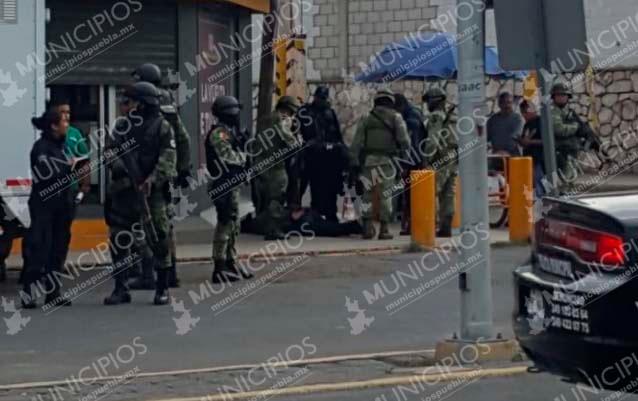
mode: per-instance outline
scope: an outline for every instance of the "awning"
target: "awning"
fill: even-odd
[[[233,3],[252,10],[264,13],[270,12],[270,0],[227,0],[228,2]]]

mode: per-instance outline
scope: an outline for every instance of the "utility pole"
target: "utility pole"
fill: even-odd
[[[262,42],[262,50],[260,70],[260,75],[258,99],[257,127],[257,132],[263,131],[267,122],[267,118],[272,112],[273,105],[274,81],[274,44],[277,28],[277,18],[279,7],[279,0],[270,0],[270,13],[264,16]]]
[[[553,78],[551,73],[543,67],[550,65],[547,50],[549,44],[548,39],[546,23],[548,15],[546,15],[547,9],[544,4],[545,2],[541,1],[537,10],[541,14],[539,19],[542,23],[541,38],[543,51],[536,52],[536,61],[537,65],[542,66],[537,73],[541,99],[540,105],[541,107],[541,131],[545,169],[545,176],[550,178],[551,185],[548,189],[548,195],[557,195],[558,174],[553,125],[551,114],[551,96],[550,92]]]
[[[458,138],[459,154],[459,166],[462,200],[462,220],[461,235],[458,240],[461,251],[460,260],[467,264],[466,269],[460,274],[459,283],[461,294],[461,341],[489,340],[493,338],[492,298],[490,255],[489,231],[487,155],[487,136],[481,120],[486,113],[485,93],[484,30],[486,5],[474,0],[457,0],[458,10],[463,10],[463,18],[458,17],[458,33],[457,37],[458,57],[459,118],[456,129]]]

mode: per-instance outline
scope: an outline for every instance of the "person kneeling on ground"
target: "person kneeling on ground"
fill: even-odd
[[[296,232],[302,235],[312,235],[322,237],[336,237],[347,236],[353,234],[362,234],[363,230],[361,225],[358,221],[353,221],[341,223],[333,221],[323,216],[318,212],[311,209],[299,207],[292,210],[290,214],[290,221],[286,232]]]

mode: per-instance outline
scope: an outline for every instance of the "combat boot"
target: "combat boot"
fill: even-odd
[[[452,231],[451,227],[452,219],[451,217],[447,217],[442,219],[441,219],[439,228],[437,232],[436,233],[436,237],[438,237],[447,238],[452,237]]]
[[[211,280],[213,283],[217,284],[233,282],[237,281],[241,279],[241,275],[236,271],[230,270],[228,266],[226,261],[220,259],[214,261],[214,267]]]
[[[226,261],[226,266],[228,271],[232,272],[237,276],[241,276],[241,278],[246,279],[250,279],[254,278],[254,275],[243,267],[244,266],[239,265],[239,266],[236,264],[234,260],[230,259]]]
[[[394,238],[392,234],[390,234],[387,222],[381,222],[380,227],[378,238],[380,240],[390,240]]]
[[[176,261],[174,257],[173,257],[171,265],[169,268],[168,275],[168,287],[171,288],[179,288],[180,284],[180,281],[177,276],[176,269]]]
[[[104,305],[116,305],[130,303],[131,301],[131,296],[125,283],[125,279],[122,275],[124,273],[120,273],[115,276],[115,287],[111,295],[104,299]]]
[[[144,258],[141,263],[142,267],[141,269],[142,271],[140,276],[135,278],[129,282],[129,287],[132,290],[154,290],[155,286],[153,274],[154,268],[154,258]]]
[[[376,236],[376,231],[374,226],[371,220],[367,219],[366,219],[364,220],[363,221],[363,234],[362,238],[368,240],[372,239]]]
[[[31,275],[25,272],[23,267],[24,274],[22,275],[23,279],[23,289],[20,295],[22,307],[24,309],[34,309],[38,306],[36,302],[32,295],[31,288],[31,284],[36,282]]]
[[[45,283],[46,291],[45,304],[49,307],[67,306],[71,306],[71,301],[65,297],[60,294],[60,283],[57,278],[55,278],[53,273],[47,274],[48,278]]]
[[[168,280],[168,269],[161,269],[157,271],[157,275],[156,290],[153,303],[156,305],[165,305],[169,303]]]
[[[45,305],[48,305],[49,307],[70,306],[72,305],[72,301],[69,299],[61,295],[60,294],[59,290],[47,295],[45,299]]]

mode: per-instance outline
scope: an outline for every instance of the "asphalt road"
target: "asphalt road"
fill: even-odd
[[[273,358],[313,357],[391,350],[432,348],[437,341],[450,336],[459,326],[459,294],[456,279],[451,267],[461,262],[453,252],[449,260],[442,254],[428,254],[419,268],[423,254],[372,256],[325,257],[276,261],[261,270],[252,288],[246,283],[234,284],[232,288],[212,287],[217,294],[204,289],[212,268],[204,265],[181,265],[182,288],[171,291],[177,304],[165,307],[151,306],[152,292],[135,292],[132,305],[104,307],[101,300],[112,290],[110,281],[86,287],[87,292],[75,300],[72,307],[51,311],[20,311],[20,320],[10,310],[0,314],[5,320],[7,330],[0,324],[0,384],[61,379],[99,371],[106,375],[122,375],[134,366],[141,372],[207,367],[243,363],[261,363]],[[526,260],[529,250],[525,247],[508,247],[494,250],[492,256],[494,318],[496,330],[507,336],[512,336],[510,325],[512,306],[511,272],[514,266]],[[17,305],[17,287],[12,283],[0,285],[0,294]],[[89,271],[64,286],[69,288],[101,275],[100,271]],[[400,299],[417,288],[424,290],[420,298]],[[110,362],[101,370],[98,366],[109,358]],[[14,325],[23,318],[25,325]],[[269,277],[278,268],[281,273]],[[397,270],[405,273],[398,279]],[[13,327],[14,335],[7,334]]]

